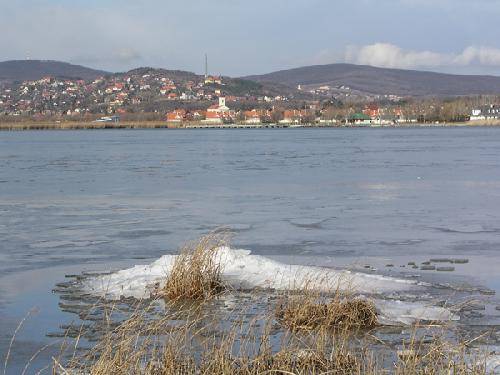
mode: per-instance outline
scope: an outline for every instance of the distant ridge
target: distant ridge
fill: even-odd
[[[308,90],[318,88],[322,86],[339,87],[349,87],[353,92],[372,95],[385,95],[392,94],[402,96],[455,96],[500,94],[500,77],[496,76],[472,75],[457,75],[422,71],[380,68],[369,66],[346,64],[332,64],[311,66],[273,72],[268,74],[243,77],[246,81],[233,79],[234,83],[238,83],[242,90],[252,88],[252,92],[275,94],[300,95],[296,89],[299,84],[303,89],[302,94],[306,95]],[[135,72],[152,70],[152,68],[138,68],[126,73],[112,73],[63,62],[48,60],[12,60],[0,63],[0,82],[19,82],[39,79],[46,76],[61,78],[91,80],[101,76],[130,74]],[[192,79],[198,75],[190,72],[159,69],[153,69],[170,74],[173,79],[186,80]],[[255,83],[261,84],[259,89]]]
[[[100,76],[106,75],[111,73],[68,63],[48,60],[12,60],[8,61],[0,62],[0,81],[5,81],[16,82],[30,80],[36,80],[46,76],[51,76],[61,78],[92,80]]]
[[[248,76],[244,78],[260,82],[276,82],[293,87],[300,85],[307,89],[326,85],[334,87],[341,86],[347,86],[358,91],[371,94],[391,94],[405,96],[451,96],[500,94],[500,77],[494,76],[464,75],[455,75],[422,71],[395,69],[380,68],[369,66],[346,64],[332,64],[311,66],[279,71],[267,74]]]

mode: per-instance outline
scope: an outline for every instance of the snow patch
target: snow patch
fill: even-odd
[[[328,291],[337,287],[360,294],[369,294],[373,295],[404,291],[417,291],[424,287],[415,281],[370,274],[357,273],[346,270],[338,270],[313,266],[294,265],[286,264],[261,256],[252,254],[247,250],[238,250],[227,247],[221,247],[217,253],[222,269],[222,277],[231,287],[242,290],[257,288],[273,289],[283,291],[300,289],[307,283],[308,287],[320,291]],[[137,266],[108,275],[87,280],[85,287],[92,294],[102,296],[108,299],[117,300],[123,297],[132,297],[140,299],[149,298],[154,288],[163,286],[175,260],[176,255],[166,255],[149,265]],[[386,324],[409,324],[417,320],[427,320],[438,321],[459,319],[448,310],[444,308],[428,306],[422,303],[412,303],[375,299],[375,303],[381,316],[381,323]]]

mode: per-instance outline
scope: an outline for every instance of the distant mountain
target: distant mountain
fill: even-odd
[[[110,73],[102,71],[58,61],[32,60],[13,60],[11,61],[0,62],[0,81],[16,82],[30,80],[37,80],[45,76],[51,76],[59,78],[65,78],[91,80]]]
[[[390,69],[348,64],[332,64],[326,65],[311,66],[279,71],[263,75],[255,75],[244,78],[260,82],[275,82],[294,87],[300,85],[305,89],[312,89],[322,86],[338,87],[346,86],[353,90],[370,94],[391,94],[403,96],[454,96],[488,94],[500,94],[500,77],[492,76],[464,75],[455,75],[421,71],[394,69]]]

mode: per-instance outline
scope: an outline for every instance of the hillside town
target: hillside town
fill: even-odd
[[[338,88],[322,87],[315,90],[304,90],[300,85],[295,89],[274,85],[266,85],[248,80],[209,75],[197,75],[193,73],[147,68],[140,68],[129,72],[100,77],[90,80],[57,78],[48,76],[37,80],[18,83],[0,84],[0,121],[47,120],[117,122],[121,120],[164,121],[166,127],[212,126],[230,124],[253,126],[272,124],[287,126],[313,125],[318,126],[393,126],[419,123],[466,122],[500,120],[500,101],[498,97],[467,98],[404,98],[393,95],[363,97],[352,95],[353,89],[343,86]]]
[[[160,69],[141,68],[122,74],[115,74],[108,77],[100,77],[91,81],[45,77],[39,80],[10,84],[0,84],[0,113],[7,116],[73,116],[91,114],[101,114],[105,115],[141,112],[159,112],[176,106],[172,103],[183,104],[193,104],[213,101],[222,95],[226,96],[228,101],[237,102],[253,102],[272,103],[289,101],[286,95],[273,95],[273,90],[267,90],[254,82],[208,75],[202,76],[184,72],[176,72],[169,74]]]

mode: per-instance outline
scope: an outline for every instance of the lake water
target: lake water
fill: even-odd
[[[17,334],[7,373],[19,373],[37,348],[51,342],[47,335],[75,318],[58,308],[59,297],[51,291],[66,275],[147,263],[167,253],[173,253],[183,243],[223,226],[231,229],[235,246],[290,263],[305,263],[337,267],[354,264],[376,268],[375,273],[403,274],[411,271],[397,267],[411,260],[419,262],[438,257],[466,257],[471,261],[448,274],[421,271],[418,276],[435,281],[469,285],[500,292],[500,136],[500,128],[460,128],[353,129],[141,130],[63,131],[0,133],[0,355],[4,356],[15,328],[26,313],[35,308]],[[35,359],[28,370],[41,367],[50,356],[49,349]],[[384,266],[389,263],[396,264],[393,270]],[[500,304],[493,295],[491,305]]]

